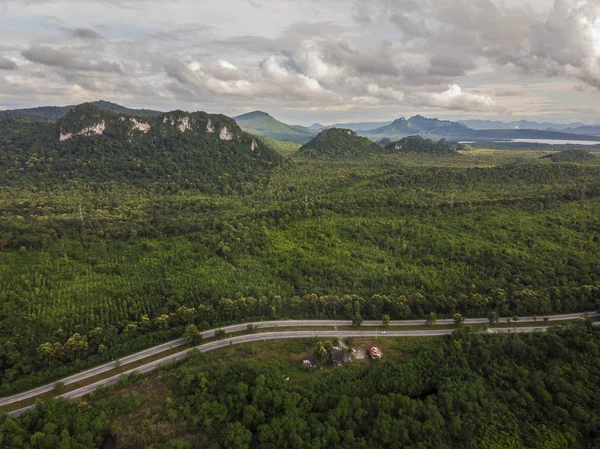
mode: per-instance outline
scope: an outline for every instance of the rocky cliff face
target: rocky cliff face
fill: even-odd
[[[191,113],[180,111],[174,111],[158,115],[154,117],[142,118],[108,112],[88,103],[77,106],[57,123],[59,141],[65,141],[78,137],[84,137],[97,136],[106,134],[115,137],[120,136],[128,138],[136,137],[136,133],[148,134],[152,132],[164,135],[174,131],[207,135],[211,135],[223,141],[240,140],[244,134],[234,120],[228,117],[220,115],[213,115],[202,112]]]

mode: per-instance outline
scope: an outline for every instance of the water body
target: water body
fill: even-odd
[[[560,145],[600,145],[600,141],[574,140],[550,139],[535,139],[519,138],[517,139],[497,140],[493,143],[526,143],[537,144]]]

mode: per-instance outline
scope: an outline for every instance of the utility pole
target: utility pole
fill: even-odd
[[[305,195],[304,203],[305,215],[306,215],[308,207],[308,195]]]
[[[454,192],[452,192],[450,200],[450,205],[452,209],[454,206]]]

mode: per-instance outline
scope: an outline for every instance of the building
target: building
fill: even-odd
[[[331,353],[331,360],[334,365],[339,366],[344,366],[342,365],[347,364],[351,363],[351,357],[349,353],[345,352],[342,348],[336,347],[334,347],[332,352]]]
[[[303,365],[308,368],[316,368],[316,364],[315,364],[310,360],[306,359],[308,360],[303,360]]]
[[[373,346],[372,346],[368,348],[368,351],[372,359],[380,359],[383,355],[383,354],[380,348]]]

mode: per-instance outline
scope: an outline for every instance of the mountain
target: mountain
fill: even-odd
[[[533,129],[508,129],[506,130],[470,130],[470,132],[461,137],[461,139],[484,140],[500,140],[521,139],[568,140],[575,141],[579,140],[596,141],[596,140],[600,143],[600,137],[591,135],[577,134],[573,134],[565,132],[537,130]]]
[[[72,179],[87,182],[117,181],[146,185],[160,184],[162,188],[174,185],[197,188],[203,191],[217,191],[238,186],[242,183],[258,181],[273,167],[282,163],[282,158],[257,139],[241,130],[234,120],[222,115],[212,115],[202,112],[190,113],[175,111],[144,118],[137,116],[110,112],[88,103],[75,107],[55,123],[16,118],[0,121],[0,183],[6,185],[33,185],[59,183]]]
[[[325,126],[319,123],[314,123],[308,127],[308,129],[317,131],[321,131],[321,130],[326,128]]]
[[[274,118],[267,113],[260,111],[256,111],[235,117],[236,121],[242,130],[254,135],[268,137],[276,140],[297,142],[300,143],[306,143],[316,135],[316,131],[297,125],[289,125],[279,121]]]
[[[42,120],[55,121],[63,117],[76,106],[70,105],[68,106],[47,106],[25,109],[21,109],[0,111],[0,120],[17,117],[27,118],[31,120]],[[90,103],[102,109],[108,111],[143,117],[149,117],[161,114],[163,112],[146,109],[132,109],[110,102],[102,100]]]
[[[326,156],[330,157],[359,156],[377,154],[382,154],[385,150],[375,143],[364,137],[360,137],[354,131],[347,129],[332,128],[321,131],[314,139],[307,143],[299,149],[298,153],[310,156],[317,157]]]
[[[382,127],[363,132],[362,134],[369,135],[393,137],[394,136],[421,135],[444,136],[462,136],[469,133],[470,129],[464,125],[455,122],[445,121],[434,118],[427,118],[417,115],[407,120],[403,117],[395,120],[390,124]]]
[[[383,122],[367,122],[345,123],[341,123],[325,127],[328,128],[337,128],[350,129],[357,132],[366,131],[372,130],[378,128],[388,125],[392,122],[387,121]]]
[[[563,129],[563,132],[573,133],[575,134],[596,135],[600,135],[600,125],[583,125],[585,126],[572,127],[568,127],[570,128]]]
[[[581,134],[571,134],[566,132],[537,130],[538,129],[496,129],[474,130],[461,123],[420,116],[416,115],[407,120],[403,117],[394,121],[389,125],[369,131],[364,131],[360,134],[382,138],[386,137],[393,139],[414,135],[418,135],[438,140],[442,138],[448,138],[454,140],[483,140],[537,139],[576,140],[600,140],[600,137]]]
[[[445,141],[441,140],[437,142],[434,142],[429,139],[426,139],[420,136],[408,136],[396,142],[389,143],[385,148],[388,153],[397,153],[401,152],[405,153],[407,152],[434,155],[456,155],[460,154]]]
[[[582,126],[584,125],[582,123],[560,124],[556,123],[546,122],[541,123],[537,122],[524,120],[507,122],[488,120],[460,120],[457,122],[467,126],[472,129],[477,130],[502,129],[532,129],[543,130],[562,131],[568,128],[574,128]]]

